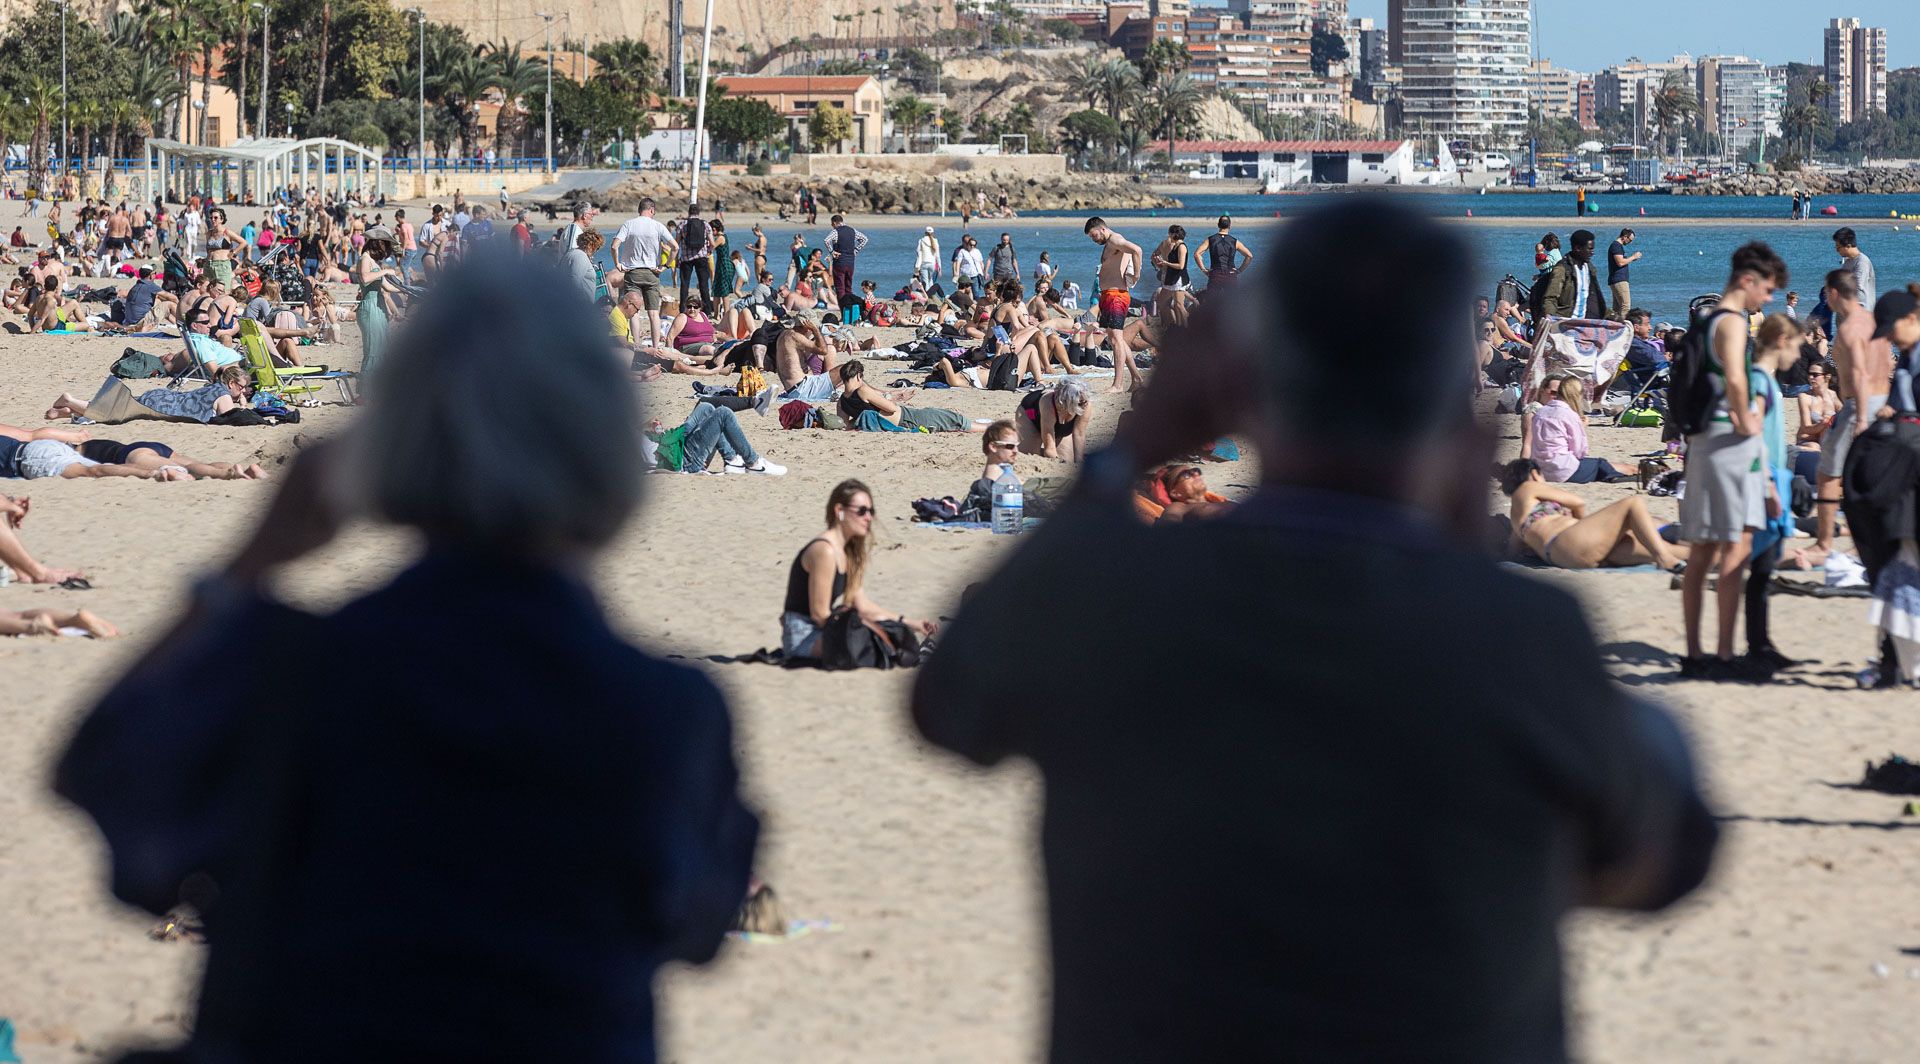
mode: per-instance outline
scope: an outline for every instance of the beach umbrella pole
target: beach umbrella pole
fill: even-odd
[[[695,141],[693,147],[691,166],[689,204],[697,204],[701,164],[704,146],[704,126],[709,76],[709,66],[713,25],[714,0],[706,0],[698,96],[696,108]]]

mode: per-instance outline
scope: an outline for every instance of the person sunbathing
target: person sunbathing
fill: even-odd
[[[1227,513],[1232,509],[1232,504],[1208,499],[1209,490],[1200,467],[1193,465],[1169,465],[1161,471],[1158,478],[1170,501],[1158,519],[1158,523],[1176,522],[1214,517]]]
[[[848,361],[841,369],[842,393],[838,409],[851,428],[859,428],[863,416],[870,411],[886,423],[908,429],[936,432],[974,432],[981,431],[970,418],[955,411],[937,408],[908,406],[905,400],[912,393],[903,389],[890,394],[883,393],[865,381],[863,364],[857,359]]]
[[[1636,477],[1636,471],[1588,453],[1584,381],[1572,374],[1548,378],[1537,394],[1538,400],[1523,418],[1522,457],[1536,460],[1545,479],[1557,483],[1611,482]]]
[[[755,358],[764,358],[765,341],[772,339],[773,365],[781,383],[780,401],[799,400],[821,402],[831,398],[844,382],[842,368],[836,364],[834,343],[812,318],[802,315],[795,318],[790,326],[774,327],[769,331],[757,331],[751,342]]]
[[[1511,497],[1509,552],[1517,555],[1523,546],[1552,567],[1574,570],[1652,564],[1671,572],[1682,572],[1689,551],[1685,545],[1667,543],[1660,535],[1641,495],[1632,495],[1589,515],[1584,498],[1547,482],[1534,459],[1518,458],[1494,470],[1503,491]]]
[[[77,629],[92,638],[114,638],[120,634],[117,627],[84,609],[66,611],[44,608],[16,611],[0,610],[0,636],[57,636],[65,629]]]
[[[1036,381],[1042,378],[1050,361],[1055,361],[1066,367],[1068,373],[1074,372],[1066,353],[1064,342],[1050,330],[1045,330],[1026,313],[1020,282],[1011,279],[1001,283],[996,291],[999,301],[991,315],[994,330],[991,335],[996,354],[1001,350],[1018,351],[1020,360],[1015,381],[1021,380],[1031,373]]]
[[[727,368],[718,364],[718,355],[710,355],[707,363],[696,361],[694,357],[671,346],[654,345],[646,342],[643,331],[632,324],[637,315],[648,313],[644,306],[644,297],[639,289],[630,289],[621,296],[619,312],[628,319],[627,344],[631,352],[630,368],[640,380],[651,380],[665,372],[695,375],[713,375],[725,373]]]
[[[85,580],[85,573],[80,570],[47,566],[34,559],[23,543],[19,531],[31,508],[31,499],[0,494],[0,564],[11,570],[15,579],[27,584],[59,584],[73,580]]]
[[[85,307],[76,300],[62,295],[55,289],[44,291],[26,315],[29,332],[61,331],[70,333],[95,331],[96,325],[90,321]]]
[[[689,294],[681,303],[680,311],[669,325],[666,337],[667,345],[696,363],[708,366],[716,366],[724,349],[714,323],[707,313],[705,300],[699,294]]]
[[[196,421],[203,424],[235,409],[246,407],[252,377],[244,366],[228,365],[218,370],[212,383],[190,390],[152,388],[126,402],[125,384],[110,378],[106,389],[92,400],[82,400],[68,393],[62,393],[44,414],[47,420],[87,417],[103,422],[117,422],[142,418]],[[110,409],[97,408],[104,396],[113,401]]]

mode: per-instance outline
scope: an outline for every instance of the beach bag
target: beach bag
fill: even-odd
[[[1672,439],[1704,433],[1711,421],[1714,401],[1711,335],[1718,316],[1735,312],[1716,309],[1691,324],[1677,350],[1669,352],[1670,364],[1666,422]]]
[[[989,390],[1014,391],[1017,387],[1018,356],[1013,351],[1007,351],[995,356],[989,364],[985,387]]]
[[[892,327],[895,322],[895,316],[893,308],[890,304],[877,303],[870,312],[870,319],[874,325],[881,327]]]
[[[123,353],[112,365],[111,372],[115,377],[132,380],[155,378],[166,376],[165,366],[161,358],[127,347]]]
[[[740,368],[739,381],[736,387],[736,392],[739,396],[748,397],[757,396],[768,387],[765,376],[757,366],[745,362]]]
[[[843,609],[831,615],[823,627],[819,655],[822,669],[832,670],[912,668],[920,663],[922,649],[917,635],[897,620],[885,620],[871,623],[863,621],[855,610]]]

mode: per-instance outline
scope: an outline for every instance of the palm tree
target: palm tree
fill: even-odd
[[[631,38],[621,38],[596,45],[590,54],[597,66],[595,76],[602,79],[617,92],[625,96],[638,98],[648,91],[658,88],[661,70],[659,59],[644,41]]]
[[[1651,111],[1655,126],[1661,136],[1660,153],[1663,157],[1668,153],[1670,138],[1675,130],[1683,127],[1700,114],[1698,99],[1681,71],[1669,71],[1651,99]]]
[[[447,66],[441,68],[438,82],[443,92],[443,101],[450,111],[458,129],[463,157],[471,157],[474,151],[479,100],[498,82],[498,71],[490,60],[478,54],[463,53]]]
[[[935,115],[935,109],[932,104],[910,93],[895,98],[888,105],[889,114],[898,130],[903,130],[905,135],[904,152],[912,152],[914,139],[923,125]]]
[[[36,73],[19,83],[26,120],[32,125],[29,146],[29,186],[41,190],[42,196],[49,196],[47,181],[48,173],[48,146],[53,116],[59,108],[60,91],[58,83]]]
[[[147,50],[161,54],[174,69],[174,83],[182,88],[180,92],[169,94],[163,104],[176,115],[166,123],[171,133],[180,133],[182,140],[193,141],[191,123],[181,121],[176,113],[186,98],[185,86],[190,84],[190,66],[197,49],[197,23],[189,0],[149,0],[148,4],[136,10],[138,24],[117,24],[115,29],[143,35],[120,41],[116,31],[116,40],[127,48],[143,50],[139,54],[151,54]]]
[[[1170,167],[1174,157],[1175,132],[1180,125],[1189,125],[1195,121],[1204,98],[1202,93],[1189,74],[1180,73],[1161,76],[1152,87],[1148,97],[1154,115],[1165,126]]]
[[[140,125],[144,109],[133,97],[119,96],[107,102],[103,110],[103,116],[107,129],[107,151],[110,160],[119,159],[123,133],[135,130]]]
[[[524,58],[518,45],[510,45],[504,40],[486,49],[496,71],[494,87],[502,92],[502,104],[496,123],[496,149],[502,160],[510,155],[509,147],[517,144],[522,134],[527,118],[520,104],[521,98],[543,87],[547,74],[546,61]]]
[[[91,147],[94,131],[102,122],[102,106],[98,100],[84,97],[70,100],[68,106],[68,122],[77,133],[70,151],[80,161],[79,194],[83,199],[91,195],[91,168],[89,164],[92,154]]]
[[[1107,69],[1107,63],[1096,54],[1087,55],[1081,65],[1071,70],[1067,78],[1068,95],[1087,100],[1088,109],[1096,108],[1105,90]]]
[[[1125,150],[1127,168],[1131,170],[1135,168],[1137,160],[1151,140],[1151,136],[1147,129],[1137,124],[1123,125],[1118,146]]]
[[[1139,70],[1130,62],[1124,59],[1116,59],[1107,63],[1101,79],[1101,94],[1106,100],[1109,117],[1119,122],[1121,112],[1137,95],[1141,86]]]

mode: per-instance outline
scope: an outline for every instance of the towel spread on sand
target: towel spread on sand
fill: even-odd
[[[729,937],[742,941],[761,944],[781,944],[816,932],[823,933],[835,933],[844,930],[842,926],[825,919],[797,920],[789,921],[786,933],[782,936],[755,932],[737,931],[728,931]]]

